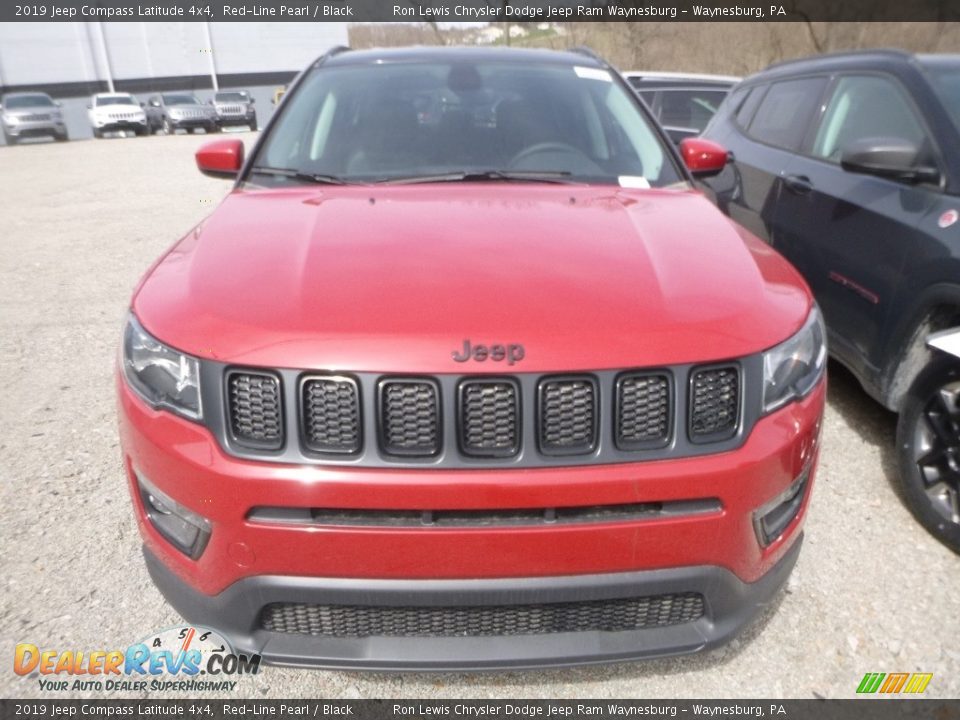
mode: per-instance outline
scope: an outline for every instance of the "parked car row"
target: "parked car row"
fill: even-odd
[[[133,94],[120,92],[98,93],[92,96],[87,106],[87,115],[94,137],[101,138],[112,132],[131,131],[139,135],[147,135],[162,131],[170,135],[180,129],[191,132],[201,129],[211,134],[228,127],[243,126],[256,132],[258,124],[254,98],[246,90],[216,91],[211,100],[204,104],[191,92],[157,93],[141,103]],[[5,141],[9,146],[29,137],[51,136],[61,142],[69,139],[61,104],[45,93],[33,92],[6,93],[0,100],[0,123]]]
[[[242,125],[256,131],[258,126],[254,100],[247,91],[223,91],[215,93],[209,103],[203,103],[194,94],[187,92],[160,93],[150,96],[145,103],[139,103],[134,96],[124,93],[102,93],[93,96],[88,112],[95,136],[100,137],[112,130],[132,130],[141,136],[162,131],[167,134],[172,134],[178,130],[192,132],[201,129],[208,133],[218,132],[226,127]]]

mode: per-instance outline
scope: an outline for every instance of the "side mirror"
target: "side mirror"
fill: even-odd
[[[144,102],[139,102],[141,108],[147,107],[146,106]]]
[[[87,109],[92,109],[92,105],[88,103],[86,106]]]
[[[923,164],[921,160],[921,149],[916,143],[899,138],[866,138],[852,142],[841,150],[840,166],[847,172],[866,174],[907,182],[939,182],[940,172],[935,166]]]
[[[55,103],[56,107],[61,108],[62,108],[62,102],[60,101],[55,101]]]
[[[690,172],[697,178],[705,178],[719,174],[724,168],[728,159],[728,151],[718,144],[702,138],[687,138],[678,143],[684,163]]]
[[[250,97],[249,100],[250,104],[255,104],[255,98]]]
[[[243,165],[244,155],[244,146],[242,141],[234,139],[223,139],[204,144],[196,153],[195,157],[198,168],[204,175],[217,178],[235,178]]]

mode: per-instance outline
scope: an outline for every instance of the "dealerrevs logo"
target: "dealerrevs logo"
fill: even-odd
[[[261,656],[235,653],[225,638],[215,630],[201,627],[181,626],[160,631],[122,650],[69,650],[43,649],[32,643],[19,643],[15,649],[13,670],[19,676],[38,677],[40,690],[44,692],[90,690],[103,692],[158,691],[231,691],[237,686],[236,676],[258,674]]]

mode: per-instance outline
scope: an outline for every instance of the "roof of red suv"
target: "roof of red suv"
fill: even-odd
[[[535,62],[596,67],[605,67],[604,63],[589,50],[556,51],[552,50],[515,48],[441,47],[413,46],[413,47],[372,49],[368,50],[350,50],[342,48],[321,58],[326,66],[365,64],[377,62],[419,62],[439,60],[449,61],[452,56],[460,57],[465,61]]]

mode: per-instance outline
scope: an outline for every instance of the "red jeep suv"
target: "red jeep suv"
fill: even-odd
[[[190,622],[217,628],[241,650],[279,664],[396,669],[514,668],[622,660],[702,650],[730,640],[777,593],[796,562],[815,468],[825,393],[824,329],[804,280],[775,252],[724,216],[692,187],[692,177],[721,171],[727,154],[715,144],[689,138],[677,150],[619,74],[589,52],[442,48],[329,52],[300,75],[248,157],[240,140],[217,140],[196,153],[201,171],[237,179],[225,201],[153,266],[133,294],[117,376],[123,458],[151,576],[171,604]]]

